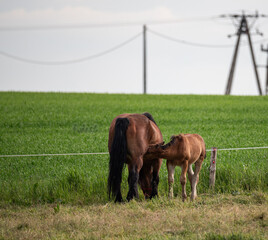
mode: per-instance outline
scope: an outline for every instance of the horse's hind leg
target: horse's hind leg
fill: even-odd
[[[159,176],[159,172],[161,165],[162,160],[161,159],[157,159],[155,160],[154,161],[153,170],[152,187],[152,192],[150,198],[150,199],[156,196],[158,196],[158,192]]]
[[[136,169],[134,168],[132,168],[129,172],[128,180],[129,186],[129,190],[127,196],[127,200],[129,201],[135,197],[139,198],[138,193],[137,185],[138,183],[139,175]]]
[[[120,202],[118,203],[123,202],[123,200],[122,195],[120,189],[119,191],[116,195],[115,202]]]
[[[129,163],[129,178],[128,176],[129,190],[127,196],[127,200],[129,201],[135,197],[139,199],[138,190],[139,171],[142,168],[136,165],[130,165]]]
[[[182,169],[181,173],[180,180],[182,187],[182,201],[185,201],[187,199],[186,186],[186,175],[188,168],[188,162],[189,161],[185,160],[182,165],[181,167]]]
[[[174,165],[170,162],[167,159],[167,164],[168,176],[169,192],[169,198],[173,198],[173,189],[174,179],[175,165]]]
[[[192,164],[188,166],[188,172],[187,170],[188,174],[188,178],[190,182],[191,188],[191,190],[193,185],[192,184],[193,180],[192,182],[194,174],[192,167]]]
[[[195,170],[194,174],[192,178],[192,187],[191,200],[193,201],[197,196],[197,192],[196,188],[199,180],[199,173],[201,169],[203,160],[204,160],[204,157],[200,157],[195,163]]]

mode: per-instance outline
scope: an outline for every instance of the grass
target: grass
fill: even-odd
[[[160,127],[166,142],[171,135],[181,133],[197,133],[203,136],[208,149],[212,147],[223,148],[231,148],[268,145],[268,97],[205,96],[141,95],[45,93],[26,93],[0,92],[0,155],[17,154],[23,154],[89,152],[107,152],[108,130],[112,119],[120,113],[129,112],[141,113],[146,111],[151,113]],[[0,205],[12,204],[19,205],[30,205],[38,203],[73,204],[79,204],[108,203],[107,195],[108,155],[95,155],[93,156],[67,156],[0,158]],[[218,151],[215,193],[230,193],[234,195],[244,192],[249,193],[256,191],[267,192],[268,188],[268,149],[241,151]],[[202,167],[198,189],[198,193],[209,193],[208,185],[210,152]],[[164,198],[167,194],[167,171],[164,162],[160,174],[159,194]],[[179,169],[175,173],[175,194],[180,194]],[[123,196],[127,195],[127,171],[125,170],[122,184]],[[187,188],[189,193],[190,187],[188,182]]]
[[[77,205],[73,206],[66,204],[46,204],[28,207],[20,206],[7,206],[4,208],[0,208],[0,239],[168,239],[235,240],[263,240],[268,238],[268,220],[267,216],[268,210],[267,194],[253,192],[248,195],[240,195],[234,196],[226,194],[219,194],[215,195],[205,194],[201,195],[196,202],[193,203],[188,201],[184,203],[179,199],[170,200],[166,197],[162,197],[149,201],[136,201],[134,200],[127,204],[116,204],[109,202],[107,204]]]

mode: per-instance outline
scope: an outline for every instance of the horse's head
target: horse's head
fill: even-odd
[[[143,168],[140,172],[139,179],[139,183],[145,197],[145,199],[151,198],[150,197],[152,193],[152,189],[151,185],[152,179],[152,169],[150,168]]]
[[[145,199],[149,199],[152,193],[152,187],[148,186],[150,187],[145,188],[147,187],[143,187],[142,190],[145,197]]]
[[[144,165],[141,171],[140,170],[139,183],[141,188],[143,192],[146,199],[149,198],[152,194],[152,186],[153,173],[151,165],[149,166]],[[161,146],[165,143],[163,142],[156,144],[150,144],[148,147],[146,152],[143,157],[147,160],[151,159],[155,159],[154,160],[155,163],[156,159],[159,159],[159,157],[157,153],[157,149],[161,149]]]

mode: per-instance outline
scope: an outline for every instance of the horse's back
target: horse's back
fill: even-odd
[[[134,155],[143,155],[147,149],[149,144],[159,143],[163,141],[162,135],[160,130],[154,121],[150,120],[149,116],[142,114],[132,114],[124,113],[126,114],[121,114],[114,118],[111,124],[109,134],[109,150],[113,140],[114,132],[115,125],[118,118],[126,118],[130,121],[126,132],[127,142],[129,154]]]

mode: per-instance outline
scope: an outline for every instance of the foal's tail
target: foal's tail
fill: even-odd
[[[127,146],[126,131],[128,127],[130,121],[126,118],[119,118],[116,120],[115,127],[115,132],[113,141],[111,147],[110,155],[109,170],[108,185],[108,189],[109,199],[112,191],[112,196],[116,196],[115,202],[119,201],[120,202],[122,201],[122,197],[120,187],[121,189],[122,174],[123,168],[126,161],[127,153]]]

